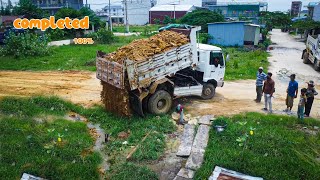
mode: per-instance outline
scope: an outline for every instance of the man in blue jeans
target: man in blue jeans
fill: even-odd
[[[255,100],[258,103],[262,102],[261,101],[262,95],[263,91],[262,93],[264,82],[267,78],[267,76],[263,71],[263,67],[259,67],[259,69],[257,73],[256,86],[256,90],[257,96]]]
[[[293,106],[294,98],[297,98],[298,92],[298,82],[296,81],[295,80],[296,75],[294,74],[293,73],[290,77],[291,80],[290,80],[287,90],[287,96],[286,101],[287,109],[286,109],[283,111],[288,113],[286,114],[292,114],[291,111]]]

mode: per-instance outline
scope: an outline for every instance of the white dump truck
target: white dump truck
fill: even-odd
[[[187,35],[190,40],[187,44],[177,47],[156,55],[144,61],[135,61],[128,59],[122,64],[106,59],[106,53],[98,52],[96,61],[97,67],[97,78],[118,88],[123,89],[127,88],[130,93],[130,101],[131,109],[143,116],[147,112],[154,114],[163,114],[168,112],[171,108],[173,99],[177,97],[186,96],[198,96],[204,99],[210,99],[214,97],[216,87],[222,87],[224,84],[224,79],[226,63],[226,59],[229,59],[229,56],[225,59],[221,48],[209,45],[197,43],[197,33],[202,27],[193,27],[189,29],[183,29],[173,28],[169,30],[177,32]]]
[[[307,64],[312,63],[314,67],[315,70],[318,71],[320,70],[320,33],[320,29],[314,29],[316,30],[312,30],[308,35],[307,41],[306,44],[306,49],[304,50],[303,51],[302,55],[303,63]]]

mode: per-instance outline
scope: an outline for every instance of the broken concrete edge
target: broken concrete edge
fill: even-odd
[[[194,177],[195,173],[195,171],[190,169],[185,168],[181,168],[177,175],[178,176],[185,178],[192,179]]]
[[[211,125],[211,122],[213,118],[214,120],[214,115],[206,115],[201,117],[200,116],[198,123],[198,124]]]
[[[213,171],[211,177],[210,175],[209,180],[217,180],[219,177],[221,173],[225,175],[233,177],[238,179],[247,180],[263,180],[263,178],[259,177],[255,177],[247,175],[234,171],[217,166],[216,166]]]
[[[178,156],[182,157],[186,157],[190,156],[194,139],[195,131],[195,125],[185,124],[184,127],[183,135],[181,137],[181,143],[176,154]]]

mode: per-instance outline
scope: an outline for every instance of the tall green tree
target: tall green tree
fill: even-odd
[[[190,25],[194,25],[201,26],[202,28],[202,32],[207,32],[208,30],[208,23],[221,22],[225,21],[224,20],[224,16],[221,14],[220,13],[207,10],[196,10],[194,11],[189,13],[184,16],[180,19],[180,22],[186,24]]]
[[[37,7],[37,6],[33,4],[31,0],[19,0],[19,2],[17,6],[13,7],[12,13],[15,15],[21,15],[25,17],[26,18],[30,19],[35,18],[39,19],[45,17],[46,15],[46,14],[42,9]]]

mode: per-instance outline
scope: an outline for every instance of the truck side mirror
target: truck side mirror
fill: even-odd
[[[230,59],[230,55],[228,53],[226,56],[226,61],[227,63]]]

